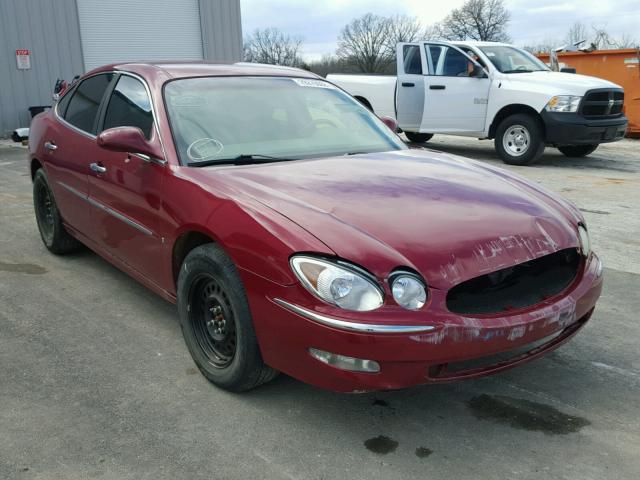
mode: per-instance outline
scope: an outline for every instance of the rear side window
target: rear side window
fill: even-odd
[[[125,126],[137,127],[141,129],[146,138],[150,139],[153,120],[150,99],[144,86],[140,81],[132,77],[122,74],[110,98],[107,108],[104,121],[103,129]]]
[[[59,100],[57,107],[58,114],[64,118],[66,111],[68,105],[74,93],[70,91]]]
[[[422,66],[421,62],[420,49],[418,45],[405,45],[403,49],[404,69],[405,74],[415,74],[422,75]]]
[[[101,101],[107,88],[113,77],[112,73],[106,74],[99,74],[82,81],[76,89],[69,103],[64,116],[65,120],[79,129],[89,133],[95,133],[95,122]]]

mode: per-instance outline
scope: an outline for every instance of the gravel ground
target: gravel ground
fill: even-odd
[[[586,159],[568,160],[549,148],[539,165],[526,168],[508,167],[569,197],[585,212],[595,248],[605,262],[605,290],[590,324],[568,344],[543,359],[490,378],[376,394],[344,395],[319,390],[284,376],[252,392],[238,396],[214,388],[197,372],[182,340],[174,308],[89,251],[63,258],[50,255],[41,244],[32,211],[30,182],[23,149],[0,144],[0,456],[0,479],[212,479],[280,478],[287,479],[452,479],[637,479],[640,475],[640,363],[638,352],[640,297],[640,223],[640,142],[628,140],[603,147]],[[429,147],[498,164],[490,143],[436,135]]]

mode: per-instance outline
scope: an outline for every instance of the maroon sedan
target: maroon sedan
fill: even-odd
[[[71,253],[81,242],[178,307],[186,345],[202,373],[217,386],[236,391],[250,389],[283,372],[314,385],[345,392],[395,388],[492,374],[538,357],[561,345],[585,325],[602,290],[602,265],[590,248],[584,219],[572,204],[517,176],[484,164],[428,150],[409,150],[392,130],[346,93],[317,76],[297,69],[251,65],[162,64],[123,64],[104,67],[88,73],[63,95],[53,110],[36,116],[31,126],[29,151],[37,224],[46,247],[55,254]]]

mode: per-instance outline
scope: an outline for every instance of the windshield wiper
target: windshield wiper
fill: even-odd
[[[522,69],[514,69],[512,70],[506,70],[501,72],[504,73],[530,73],[534,71],[535,70],[531,70],[527,69],[526,70]]]
[[[189,162],[187,166],[195,167],[199,167],[215,165],[240,165],[253,164],[270,163],[288,161],[296,159],[290,158],[277,157],[261,154],[241,154],[234,157],[215,159],[203,161]]]

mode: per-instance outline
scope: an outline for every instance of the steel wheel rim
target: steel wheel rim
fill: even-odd
[[[54,211],[53,202],[49,190],[46,185],[40,183],[36,189],[35,194],[36,216],[39,228],[44,238],[49,240],[53,237],[54,223]]]
[[[195,338],[208,363],[216,368],[224,368],[230,365],[235,356],[237,348],[237,334],[235,316],[228,295],[224,291],[217,280],[210,274],[202,274],[195,280],[190,291],[189,300],[190,310],[189,315]]]
[[[520,156],[525,154],[528,150],[530,146],[531,137],[527,128],[521,125],[513,125],[507,128],[503,136],[503,148],[512,156]]]

